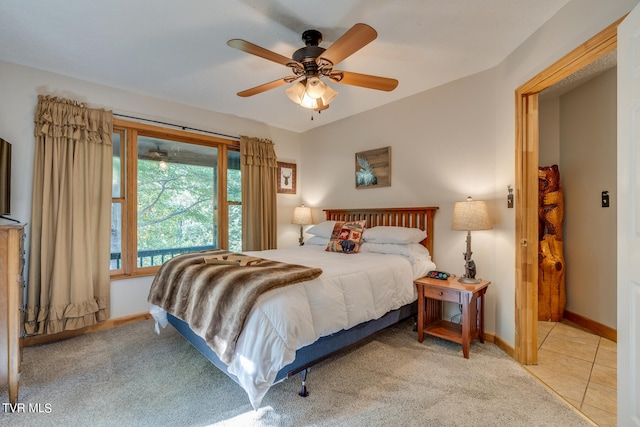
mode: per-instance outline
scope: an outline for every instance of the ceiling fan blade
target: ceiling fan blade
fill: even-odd
[[[290,83],[297,78],[293,76],[291,77],[287,77],[263,84],[253,88],[242,91],[237,93],[238,96],[243,97],[247,97],[255,95],[269,90],[274,89],[289,83]]]
[[[346,58],[362,48],[369,43],[377,38],[377,32],[371,27],[362,23],[356,24],[338,39],[317,58],[319,62],[321,58],[329,61],[335,66]]]
[[[232,47],[241,51],[255,55],[263,58],[286,66],[293,63],[295,64],[296,62],[290,58],[284,56],[251,43],[241,39],[232,39],[227,42],[228,46]]]
[[[343,71],[334,71],[327,77],[332,81],[342,84],[357,86],[384,91],[392,91],[398,86],[398,80],[390,78],[376,76],[356,73]]]

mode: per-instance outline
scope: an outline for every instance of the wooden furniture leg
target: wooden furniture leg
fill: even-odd
[[[469,358],[470,340],[471,331],[470,318],[470,300],[469,302],[470,294],[464,294],[462,304],[462,348],[464,357],[468,359]],[[473,320],[476,321],[476,319]]]
[[[418,342],[422,343],[424,338],[425,316],[425,303],[424,290],[422,286],[418,286],[418,328]]]
[[[484,296],[486,291],[486,287],[478,296],[477,305],[477,314],[478,318],[477,321],[479,329],[479,339],[481,343],[484,343],[484,310],[485,300]]]

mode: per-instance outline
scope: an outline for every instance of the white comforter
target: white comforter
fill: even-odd
[[[260,296],[247,318],[244,329],[237,342],[235,355],[228,369],[237,379],[247,393],[253,407],[258,409],[265,394],[272,385],[279,370],[294,360],[296,350],[314,342],[319,338],[382,316],[388,312],[414,301],[417,297],[413,280],[436,268],[429,257],[412,257],[363,252],[348,254],[326,252],[324,246],[305,246],[301,248],[285,249],[245,253],[267,259],[322,268],[324,273],[316,279],[272,290]],[[158,322],[163,323],[162,315],[152,310]]]

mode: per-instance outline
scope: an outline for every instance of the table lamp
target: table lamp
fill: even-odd
[[[490,220],[487,206],[484,201],[475,201],[469,196],[465,202],[455,202],[451,230],[467,231],[466,246],[466,253],[464,253],[465,265],[465,275],[459,278],[459,282],[473,284],[480,283],[480,280],[475,278],[476,270],[475,262],[471,258],[472,253],[471,248],[471,231],[486,230],[492,229],[492,225]]]
[[[300,233],[299,242],[300,246],[304,245],[303,234],[303,225],[308,225],[313,224],[311,208],[310,208],[303,205],[299,207],[295,207],[292,220],[292,224],[300,224]]]

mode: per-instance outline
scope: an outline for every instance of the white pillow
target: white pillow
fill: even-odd
[[[329,239],[331,236],[333,229],[335,225],[336,221],[325,221],[313,226],[306,231],[306,233],[311,234],[315,236],[324,238]]]
[[[375,226],[377,227],[367,228],[363,234],[363,240],[367,242],[378,243],[391,243],[400,244],[419,243],[427,237],[426,231],[414,228],[391,226]]]
[[[329,238],[320,237],[318,236],[314,236],[305,241],[305,244],[310,245],[327,246],[329,242]]]
[[[360,252],[400,255],[410,259],[411,263],[414,263],[418,260],[423,259],[430,260],[430,254],[427,248],[422,245],[417,243],[405,244],[381,243],[373,243],[364,241],[360,246]]]

